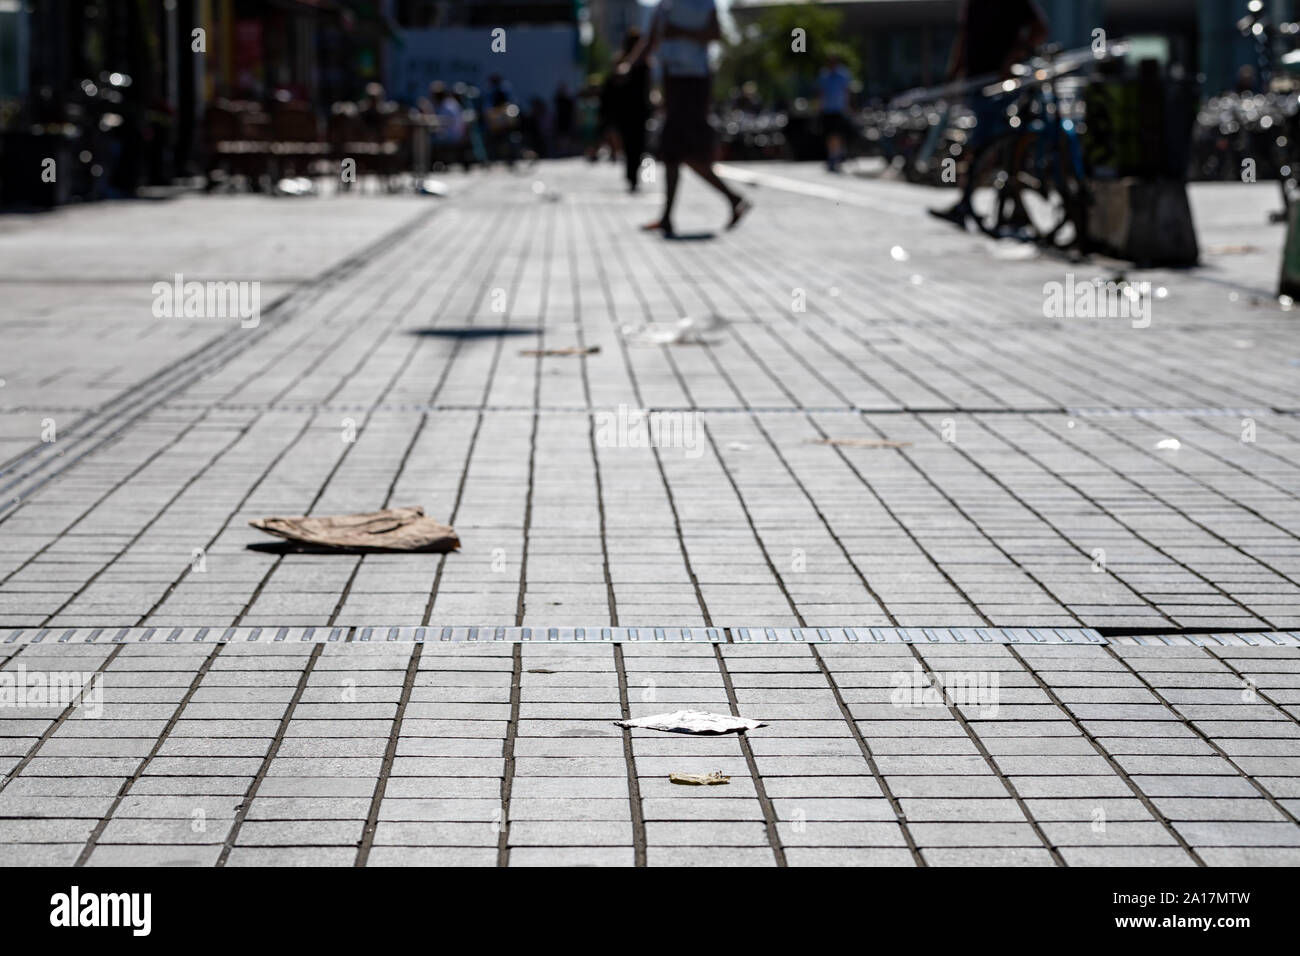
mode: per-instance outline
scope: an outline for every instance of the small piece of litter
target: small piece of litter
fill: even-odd
[[[990,252],[992,258],[1002,261],[1026,261],[1040,258],[1040,248],[1031,243],[1017,241],[1013,239],[1006,239],[998,242],[993,245]]]
[[[903,247],[895,245],[890,249],[890,254],[894,261],[901,262],[907,261],[911,258],[910,255]]]
[[[1175,438],[1167,438],[1161,440],[1156,443],[1155,447],[1160,450],[1178,450],[1182,447],[1179,440]]]
[[[600,346],[581,347],[577,346],[555,348],[533,349],[521,350],[519,354],[523,356],[576,356],[600,353]]]
[[[249,524],[254,528],[299,544],[346,551],[417,552],[444,553],[460,549],[460,542],[453,528],[425,516],[422,507],[414,506],[364,513],[315,517],[303,516],[284,517],[276,516],[250,520]]]
[[[724,785],[729,783],[730,777],[719,772],[715,772],[707,774],[698,774],[673,772],[668,776],[671,783],[682,785],[703,786]]]
[[[884,440],[850,439],[820,438],[810,440],[810,443],[835,447],[884,448],[898,448],[911,447],[912,443]]]
[[[741,442],[729,442],[726,447],[728,451],[747,451],[751,449],[751,445]]]
[[[726,323],[715,315],[700,319],[684,317],[669,325],[657,324],[625,328],[625,333],[634,344],[654,346],[692,344],[705,344],[703,333],[714,331]]]
[[[734,732],[742,732],[764,726],[764,722],[732,715],[724,715],[695,711],[679,711],[675,712],[614,722],[617,727],[649,729],[668,732],[707,735],[716,735]]]

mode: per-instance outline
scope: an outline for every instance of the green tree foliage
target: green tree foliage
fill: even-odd
[[[861,59],[842,29],[843,16],[839,10],[816,3],[800,3],[769,7],[754,22],[739,27],[740,35],[738,41],[725,45],[718,71],[717,93],[723,96],[747,82],[755,82],[764,102],[789,101],[799,96],[815,96],[817,74],[830,54],[838,55],[855,75],[859,75]],[[797,30],[802,30],[804,53],[793,50]]]

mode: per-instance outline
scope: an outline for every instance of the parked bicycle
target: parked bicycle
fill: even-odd
[[[982,95],[1006,100],[1006,131],[980,148],[972,158],[966,175],[965,195],[979,229],[996,238],[1014,237],[1059,249],[1084,246],[1087,234],[1088,186],[1082,146],[1082,100],[1078,96],[1061,97],[1061,85],[1083,83],[1082,70],[1098,61],[1121,55],[1121,44],[1113,44],[1100,56],[1090,48],[1062,53],[1058,46],[1045,47],[1034,59],[1017,67],[1014,78],[985,88]]]

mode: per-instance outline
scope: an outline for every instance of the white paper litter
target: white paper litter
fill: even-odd
[[[724,715],[695,711],[679,711],[671,713],[662,714],[614,722],[618,727],[650,729],[668,732],[707,735],[715,735],[750,730],[765,726],[764,722],[732,715]]]
[[[1157,450],[1178,450],[1182,447],[1179,440],[1175,438],[1166,438],[1157,442],[1155,446]]]
[[[704,340],[704,333],[715,331],[725,325],[724,321],[715,315],[702,318],[685,317],[671,324],[649,324],[638,327],[626,327],[624,330],[630,341],[638,345],[656,346],[690,344],[702,344]]]

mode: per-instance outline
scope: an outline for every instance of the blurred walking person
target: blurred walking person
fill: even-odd
[[[646,123],[650,114],[649,98],[650,88],[649,68],[643,58],[638,62],[630,64],[628,71],[620,73],[616,66],[608,86],[606,107],[610,124],[617,133],[625,162],[625,173],[630,193],[639,189],[639,173],[646,146]],[[627,31],[619,64],[631,57],[641,39],[641,31],[634,27]]]
[[[849,118],[849,94],[853,79],[852,74],[837,55],[832,54],[827,57],[825,67],[819,72],[818,83],[820,99],[820,114],[822,133],[825,138],[827,154],[827,169],[837,173],[845,157],[847,143],[852,131],[851,122]]]
[[[672,217],[682,165],[686,165],[726,198],[732,210],[727,229],[734,228],[751,207],[750,202],[731,190],[713,170],[714,138],[708,117],[711,94],[711,77],[708,52],[709,43],[722,37],[714,0],[660,0],[652,17],[650,29],[618,67],[618,72],[626,77],[652,51],[656,51],[664,74],[663,85],[665,116],[660,148],[666,171],[665,205],[661,218],[643,228],[660,232],[666,237],[674,236]]]
[[[1010,78],[1012,65],[1027,59],[1049,36],[1048,20],[1036,0],[964,0],[958,32],[952,52],[948,74],[949,81],[985,78],[989,83]],[[987,97],[977,90],[969,95],[969,104],[975,114],[976,126],[969,145],[972,154],[968,164],[967,182],[960,201],[948,210],[930,210],[931,214],[964,228],[968,218],[972,217],[971,194],[976,184],[971,181],[970,172],[977,168],[980,155],[988,144],[1009,127],[1007,115],[1008,99],[1005,95]]]

